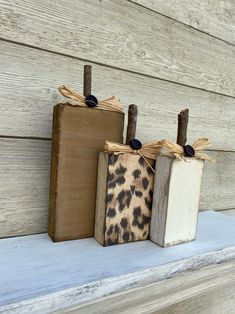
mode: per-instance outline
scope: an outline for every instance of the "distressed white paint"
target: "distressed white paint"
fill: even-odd
[[[204,212],[199,214],[198,235],[196,241],[186,243],[166,248],[162,248],[150,241],[144,241],[108,247],[102,247],[93,238],[59,243],[54,243],[45,235],[38,235],[0,240],[1,257],[0,262],[0,291],[5,292],[0,294],[0,313],[22,314],[29,313],[48,313],[60,309],[85,302],[133,288],[141,287],[164,279],[173,277],[189,270],[196,270],[202,267],[235,259],[235,218],[215,212]]]
[[[228,95],[235,96],[235,75],[234,71],[235,61],[234,55],[235,47],[224,42],[167,18],[152,11],[125,0],[112,1],[108,0],[97,1],[91,0],[83,0],[77,1],[67,0],[65,5],[64,1],[39,0],[36,4],[34,0],[29,0],[25,2],[18,1],[16,6],[15,1],[0,0],[0,13],[1,27],[0,38],[13,41],[86,60],[103,64],[142,74]]]
[[[168,203],[166,220],[165,235],[164,246],[190,241],[195,239],[200,196],[201,188],[203,161],[194,159],[187,158],[185,161],[174,160],[171,170],[170,184],[168,194]],[[157,181],[156,188],[158,185]]]
[[[152,212],[150,234],[150,239],[161,246],[165,247],[184,242],[187,242],[195,239],[198,212],[202,177],[203,161],[192,158],[188,158],[180,161],[174,158],[163,156],[159,156],[156,161],[156,172],[154,190]]]
[[[183,273],[179,276],[141,287],[122,292],[106,297],[105,297],[63,310],[60,310],[55,313],[84,314],[91,313],[102,314],[106,313],[119,314],[141,314],[145,313],[168,314],[206,314],[210,313],[217,314],[225,314],[233,313],[234,308],[235,286],[235,262],[233,261],[224,263],[203,268],[199,270]]]
[[[198,235],[196,241],[186,243],[166,248],[162,248],[150,241],[143,241],[107,247],[102,247],[93,238],[87,239],[53,243],[46,234],[0,240],[0,250],[1,254],[0,265],[0,291],[4,291],[0,296],[0,313],[44,313],[89,301],[101,297],[133,288],[142,286],[168,278],[173,277],[185,271],[199,269],[204,266],[224,262],[235,258],[235,218],[215,212],[204,212],[199,214]]]

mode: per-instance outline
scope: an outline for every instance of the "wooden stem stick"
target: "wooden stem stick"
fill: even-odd
[[[83,94],[85,97],[91,94],[91,90],[92,76],[92,67],[89,65],[85,65],[84,68],[84,73],[83,90]]]
[[[177,144],[184,146],[186,144],[187,138],[187,130],[189,114],[189,110],[187,109],[183,110],[178,114],[178,125],[177,140]]]
[[[128,112],[128,119],[127,132],[126,139],[126,143],[128,146],[131,139],[135,138],[136,133],[136,129],[137,121],[138,110],[136,105],[132,104],[133,105],[129,105]]]

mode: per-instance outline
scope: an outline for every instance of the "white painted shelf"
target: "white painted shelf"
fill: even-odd
[[[207,265],[211,265],[235,259],[235,217],[211,211],[199,213],[199,218],[197,238],[195,241],[163,249],[150,241],[145,241],[102,248],[93,238],[57,243],[53,243],[46,234],[4,239],[0,240],[0,313],[48,313],[126,290],[137,287],[141,287],[164,279],[173,277],[189,270],[199,269]]]

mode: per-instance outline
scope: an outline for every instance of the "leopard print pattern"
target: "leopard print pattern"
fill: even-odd
[[[109,245],[148,239],[149,233],[151,216],[152,200],[154,178],[154,173],[142,156],[137,155],[127,154],[121,154],[117,155],[109,153],[107,186],[106,209],[105,234],[104,242],[106,246]],[[155,160],[147,159],[150,165],[155,169]]]

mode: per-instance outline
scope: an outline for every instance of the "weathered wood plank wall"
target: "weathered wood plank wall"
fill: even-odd
[[[183,23],[219,39],[229,43],[235,44],[235,25],[234,21],[235,7],[235,2],[232,0],[218,0],[220,1],[208,0],[204,1],[200,0],[186,0],[182,1],[168,0],[131,0],[131,2],[138,4],[164,15],[168,17]]]
[[[82,92],[82,69],[85,62],[93,65],[94,78],[93,91],[99,98],[115,94],[120,98],[126,109],[129,103],[136,103],[139,107],[138,136],[144,141],[166,137],[174,140],[176,132],[176,114],[184,107],[190,108],[189,142],[200,136],[209,136],[213,142],[211,154],[217,158],[216,164],[206,164],[203,180],[202,197],[200,206],[201,210],[214,209],[221,210],[235,208],[235,87],[235,76],[234,71],[235,59],[234,32],[235,24],[231,17],[234,7],[231,0],[221,1],[217,8],[210,0],[185,1],[173,7],[170,1],[124,0],[102,0],[60,1],[43,0],[38,3],[32,0],[24,1],[14,1],[0,0],[0,94],[1,98],[0,133],[0,171],[2,182],[0,189],[0,237],[45,232],[47,227],[48,188],[49,184],[51,126],[53,105],[63,99],[58,95],[57,88],[61,83],[68,83]]]

